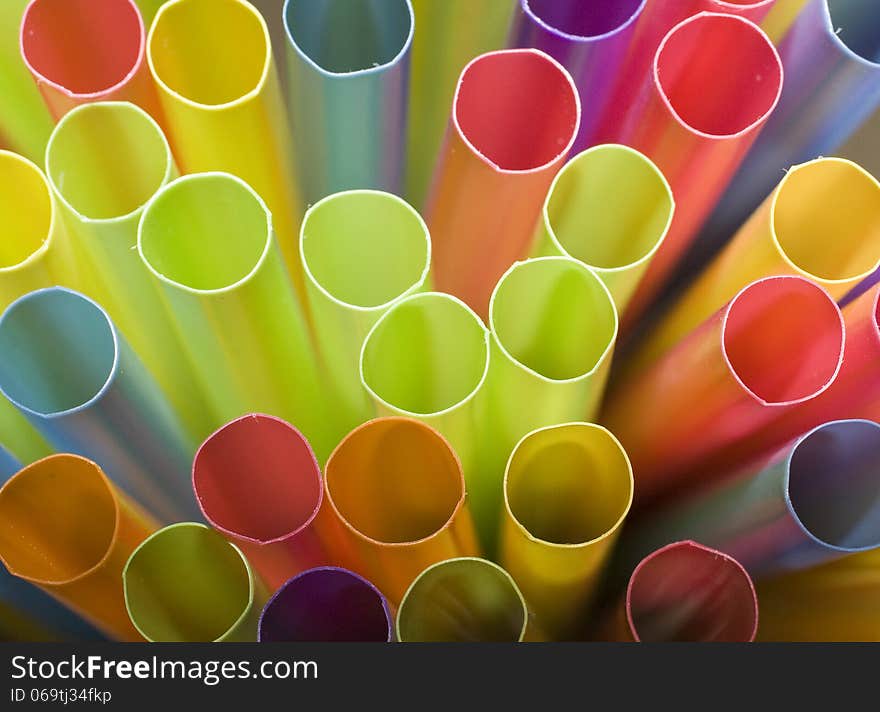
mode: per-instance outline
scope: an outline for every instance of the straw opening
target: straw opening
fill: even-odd
[[[627,24],[644,6],[646,0],[620,0],[610,3],[605,0],[589,0],[584,3],[561,3],[557,0],[522,0],[523,9],[552,29],[570,36],[587,39],[609,34]]]
[[[53,208],[50,190],[42,173],[34,164],[15,154],[0,150],[0,216],[2,231],[0,242],[0,271],[16,267],[27,261],[40,250],[49,239],[53,222]]]
[[[880,6],[869,2],[870,8],[866,7],[864,0],[827,0],[828,11],[834,33],[841,42],[853,53],[872,63],[880,63]],[[865,16],[869,9],[873,14],[869,17]]]

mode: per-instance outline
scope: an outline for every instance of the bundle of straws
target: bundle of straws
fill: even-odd
[[[193,641],[880,640],[880,331],[880,184],[864,167],[832,155],[880,107],[880,2],[859,0],[288,0],[254,6],[244,0],[2,0],[0,9],[0,271],[0,637],[11,639]],[[270,37],[287,75],[283,92]]]

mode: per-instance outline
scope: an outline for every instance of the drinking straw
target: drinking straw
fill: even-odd
[[[122,586],[122,569],[129,555],[156,527],[155,523],[108,479],[100,467],[90,460],[70,454],[59,454],[42,459],[22,469],[0,488],[0,559],[10,573],[36,585],[110,636],[122,640],[140,640],[125,611]]]
[[[676,488],[708,482],[760,453],[751,439],[755,434],[768,441],[788,434],[775,421],[824,392],[839,372],[844,350],[844,324],[838,307],[823,289],[799,276],[778,276],[757,280],[739,292],[730,303],[701,325],[648,369],[615,385],[601,420],[620,440],[631,459],[636,477],[636,498],[640,503]],[[767,443],[781,446],[786,440]]]
[[[22,59],[19,43],[19,30],[24,10],[30,0],[4,0],[0,5],[0,145],[6,143],[17,152],[35,161],[39,161],[44,151],[52,125],[52,119],[35,84]]]
[[[346,551],[345,557],[373,581],[394,605],[398,603],[414,579],[428,566],[447,559],[463,556],[475,556],[479,553],[473,524],[466,501],[465,483],[460,462],[447,441],[433,428],[411,418],[390,417],[372,420],[356,429],[342,440],[328,460],[325,471],[328,513],[336,538],[335,551]]]
[[[589,149],[572,158],[557,174],[547,194],[535,239],[535,253],[568,255],[585,263],[608,287],[619,313],[623,311],[655,253],[663,242],[673,219],[675,204],[671,189],[663,174],[649,158],[625,145],[607,144]]]
[[[167,0],[136,0],[146,27],[149,28],[153,19],[161,6]]]
[[[745,569],[734,558],[692,541],[678,541],[652,553],[640,562],[630,577],[625,596],[614,617],[603,630],[602,639],[641,642],[752,642],[758,628],[758,601],[752,581]]]
[[[282,420],[268,415],[252,414],[232,421],[210,436],[197,451],[193,465],[193,488],[205,519],[231,542],[239,546],[262,579],[274,590],[294,574],[325,561],[324,550],[315,529],[315,520],[323,498],[323,482],[320,468],[310,445],[296,429]]]
[[[0,444],[0,479],[4,481],[21,469],[21,463],[4,447]]]
[[[821,642],[878,642],[880,636],[880,549],[849,556],[821,566],[789,574],[758,583],[758,593],[761,604],[761,622],[758,633],[758,641]]]
[[[421,573],[408,589],[397,612],[397,632],[400,642],[521,642],[527,636],[529,628],[529,614],[525,601],[511,576],[498,565],[484,559],[468,557],[452,559],[435,564]]]
[[[228,172],[247,182],[263,197],[272,212],[282,253],[296,285],[301,286],[301,273],[296,249],[302,202],[292,166],[286,115],[266,24],[259,12],[246,0],[171,0],[158,9],[147,39],[147,59],[167,120],[169,137],[182,170],[187,173],[218,171]]]
[[[313,326],[323,365],[329,375],[328,384],[334,395],[334,408],[344,418],[349,430],[374,415],[374,408],[358,377],[358,359],[365,336],[378,319],[396,300],[427,287],[431,254],[431,242],[426,225],[417,212],[403,200],[389,193],[365,190],[335,194],[319,201],[306,212],[301,229],[299,246]]]
[[[762,27],[774,43],[778,44],[781,39],[783,38],[809,0],[777,0],[766,16],[762,23]]]
[[[636,358],[641,364],[648,363],[663,353],[730,299],[737,291],[750,282],[765,276],[788,274],[802,275],[823,287],[837,300],[880,266],[880,182],[856,164],[841,158],[821,158],[795,167],[786,173],[778,187],[724,249],[700,275],[651,332]]]
[[[187,522],[164,527],[145,539],[131,554],[122,572],[125,603],[131,623],[148,642],[256,642],[258,618],[268,595],[263,585],[238,547],[224,539],[222,535],[202,524]]]
[[[593,0],[519,0],[518,9],[514,16],[508,43],[513,47],[533,47],[549,54],[567,69],[575,80],[583,109],[582,120],[575,145],[577,152],[594,144],[595,132],[614,87],[616,79],[628,56],[638,19],[646,8],[647,0],[621,0],[611,3]]]
[[[411,0],[417,29],[413,38],[411,60],[406,189],[407,200],[418,208],[422,206],[446,127],[459,75],[467,63],[476,56],[503,47],[516,0],[484,0],[477,4],[470,0]]]
[[[501,562],[518,583],[536,620],[544,631],[556,638],[567,638],[576,632],[587,610],[599,578],[632,502],[633,475],[627,455],[613,434],[600,426],[586,423],[568,423],[535,430],[524,437],[514,448],[505,471],[501,547]]]
[[[327,407],[319,386],[317,368],[302,313],[275,241],[271,214],[262,199],[242,180],[227,173],[205,173],[183,176],[161,189],[145,206],[139,225],[138,252],[160,284],[199,377],[203,392],[223,423],[250,412],[268,412],[292,423],[305,434],[323,461],[339,436],[328,424]]]
[[[144,60],[146,31],[141,13],[133,0],[32,0],[25,10],[21,22],[21,55],[52,115],[57,120],[75,106],[89,102],[105,100],[130,101],[141,106],[156,118],[160,118],[158,98]]]
[[[318,567],[301,573],[287,581],[272,597],[263,610],[259,620],[258,637],[259,642],[391,642],[394,636],[392,616],[387,600],[373,584],[355,573],[342,568],[332,567]]]
[[[159,383],[174,408],[183,421],[193,447],[217,425],[196,387],[196,377],[168,314],[158,287],[136,251],[138,222],[148,199],[175,176],[176,170],[170,149],[160,127],[146,112],[129,102],[100,102],[76,107],[62,118],[50,138],[46,154],[47,177],[89,279],[82,282],[89,295],[103,305]]]
[[[666,34],[653,57],[653,70],[628,90],[626,100],[615,103],[625,111],[608,117],[608,129],[600,131],[603,139],[629,145],[652,159],[670,182],[677,208],[670,232],[655,255],[628,308],[625,323],[632,323],[660,288],[693,239],[778,102],[782,85],[783,69],[778,53],[764,33],[752,22],[737,16],[702,12],[679,23]],[[718,82],[720,65],[726,68],[725,81]]]
[[[573,79],[559,63],[539,50],[517,49],[486,53],[472,60],[463,70],[454,97],[451,120],[444,148],[438,160],[426,214],[434,245],[434,271],[437,288],[459,297],[484,316],[493,286],[514,261],[527,255],[546,192],[572,146],[580,122],[581,106]]]
[[[58,451],[78,454],[96,461],[117,485],[159,517],[171,519],[197,510],[186,475],[191,455],[178,422],[156,384],[100,306],[83,295],[59,286],[31,292],[13,303],[0,315],[0,391]]]
[[[287,40],[289,99],[291,130],[305,200],[310,204],[332,193],[356,188],[371,188],[401,193],[405,153],[410,49],[414,27],[413,11],[409,0],[287,0],[282,14]]]

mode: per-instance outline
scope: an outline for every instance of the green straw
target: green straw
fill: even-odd
[[[167,0],[135,0],[142,14],[146,30],[148,31],[153,19],[161,6]]]

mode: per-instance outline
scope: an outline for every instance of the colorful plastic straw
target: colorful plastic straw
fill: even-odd
[[[661,355],[730,299],[746,284],[762,277],[785,274],[801,275],[824,287],[837,300],[880,266],[880,183],[855,163],[840,158],[821,158],[791,169],[761,207],[655,327],[635,358],[641,364],[649,363]]]
[[[306,212],[301,229],[299,248],[303,266],[312,322],[323,365],[328,374],[328,386],[334,394],[334,409],[344,417],[348,431],[374,415],[374,408],[358,377],[358,359],[365,336],[378,319],[396,300],[427,287],[431,254],[431,242],[426,225],[417,212],[401,199],[391,194],[377,191],[359,190],[336,194],[319,201]]]
[[[123,640],[140,640],[125,611],[122,586],[122,569],[129,555],[155,528],[155,524],[143,511],[116,488],[94,462],[74,455],[64,454],[47,457],[23,469],[0,488],[0,560],[13,574],[37,585],[112,637]]]
[[[135,0],[141,12],[146,27],[149,28],[153,19],[161,6],[167,0]]]
[[[97,462],[118,486],[160,518],[170,520],[197,511],[187,475],[191,454],[178,421],[155,383],[99,304],[78,293],[58,286],[29,293],[9,306],[0,317],[0,392],[13,403],[58,451],[76,453]]]
[[[612,95],[616,79],[628,56],[637,21],[646,7],[648,0],[619,0],[609,3],[603,0],[520,0],[508,38],[510,46],[525,48],[532,47],[545,52],[553,57],[569,71],[577,85],[583,109],[583,115],[575,146],[578,151],[595,143],[596,128]]]
[[[501,538],[501,562],[518,583],[539,626],[553,638],[570,638],[578,632],[598,581],[631,504],[633,495],[633,473],[627,456],[617,439],[601,426],[584,423],[569,423],[536,430],[524,437],[514,448],[507,466],[504,484],[504,509]]]
[[[631,459],[636,478],[636,498],[640,503],[679,487],[705,484],[760,454],[750,437],[759,433],[769,447],[784,445],[786,430],[775,421],[824,392],[838,374],[843,356],[844,324],[838,307],[824,290],[800,276],[781,276],[760,279],[739,292],[730,303],[699,327],[652,366],[635,377],[619,382],[609,397],[602,421],[619,438]]]
[[[606,144],[589,149],[572,158],[557,175],[549,189],[535,239],[535,254],[570,256],[581,261],[600,277],[609,289],[619,312],[623,311],[652,258],[663,242],[673,219],[675,205],[671,189],[663,174],[649,158],[627,146]]]
[[[259,614],[268,597],[263,585],[240,550],[215,531],[201,524],[187,522],[172,525],[155,532],[133,551],[122,572],[126,608],[131,622],[148,642],[256,642]]]
[[[511,576],[499,566],[487,560],[476,558],[457,558],[438,563],[426,569],[412,584],[406,593],[397,613],[397,631],[400,642],[520,642],[526,637],[529,626],[529,614],[525,601]]]
[[[143,212],[139,226],[138,249],[148,268],[159,281],[199,377],[202,390],[223,423],[250,412],[266,412],[286,419],[304,433],[323,461],[341,434],[328,425],[327,406],[319,386],[317,367],[303,315],[274,238],[272,218],[263,200],[242,180],[225,172],[188,175],[169,183],[150,200]]]
[[[77,107],[64,116],[52,134],[46,153],[46,172],[87,279],[80,280],[86,292],[103,305],[156,379],[185,425],[193,447],[217,425],[196,387],[197,380],[165,307],[160,290],[137,252],[137,226],[145,204],[157,191],[175,177],[176,170],[169,146],[159,126],[146,112],[130,103],[102,102]]]
[[[286,0],[283,13],[288,49],[289,112],[295,155],[298,161],[304,198],[310,204],[330,194],[349,189],[370,188],[401,193],[406,141],[409,54],[414,28],[413,10],[408,0]]]
[[[130,101],[139,105],[156,118],[161,116],[155,88],[145,64],[146,32],[142,16],[134,0],[32,0],[24,12],[21,23],[21,54],[55,120],[74,107],[87,102],[110,100]]]
[[[683,536],[691,536],[734,557],[756,578],[811,567],[831,559],[880,547],[880,480],[877,476],[880,451],[880,424],[866,420],[840,420],[820,425],[764,462],[690,500],[673,505],[640,524],[634,532],[627,535],[627,549],[637,556]]]
[[[4,447],[0,444],[0,480],[4,481],[21,469],[21,463]]]
[[[630,577],[624,600],[600,637],[604,639],[640,642],[752,642],[758,626],[758,601],[752,581],[745,569],[733,558],[692,541],[679,541],[654,552],[641,561]]]
[[[354,570],[361,569],[394,604],[398,603],[413,580],[428,566],[447,559],[478,554],[474,527],[466,501],[465,482],[459,460],[447,441],[433,428],[411,418],[390,417],[373,420],[359,427],[343,439],[328,460],[325,470],[328,516],[335,530],[334,551],[342,552]]]
[[[297,430],[282,420],[268,415],[255,414],[244,416],[224,426],[205,441],[196,454],[193,466],[193,487],[202,512],[209,523],[229,540],[239,546],[262,578],[273,591],[293,575],[325,561],[324,551],[315,527],[315,520],[323,498],[323,480],[319,465],[309,444]]]
[[[259,619],[258,638],[259,642],[391,642],[394,635],[392,616],[387,600],[373,584],[351,571],[334,567],[321,567],[306,571],[290,579],[272,597],[266,605]]]
[[[262,15],[246,0],[172,0],[162,5],[151,26],[147,44],[147,58],[167,120],[169,137],[182,170],[187,173],[215,171],[229,172],[245,181],[261,195],[271,209],[282,252],[294,280],[300,286],[301,275],[296,248],[302,205],[293,170],[287,121],[267,27]]]
[[[777,0],[761,23],[762,27],[774,43],[778,44],[785,35],[800,13],[809,0]]]
[[[426,214],[434,245],[434,271],[437,287],[462,299],[481,315],[485,315],[493,286],[514,261],[527,255],[546,192],[572,146],[580,122],[581,106],[572,78],[558,62],[538,50],[519,50],[492,52],[473,59],[462,72],[456,92],[446,142],[436,168],[433,187]]]
[[[479,4],[469,0],[411,0],[417,29],[413,37],[411,59],[406,191],[407,200],[417,207],[422,206],[447,124],[459,75],[466,64],[476,56],[503,47],[516,0],[482,0]]]

